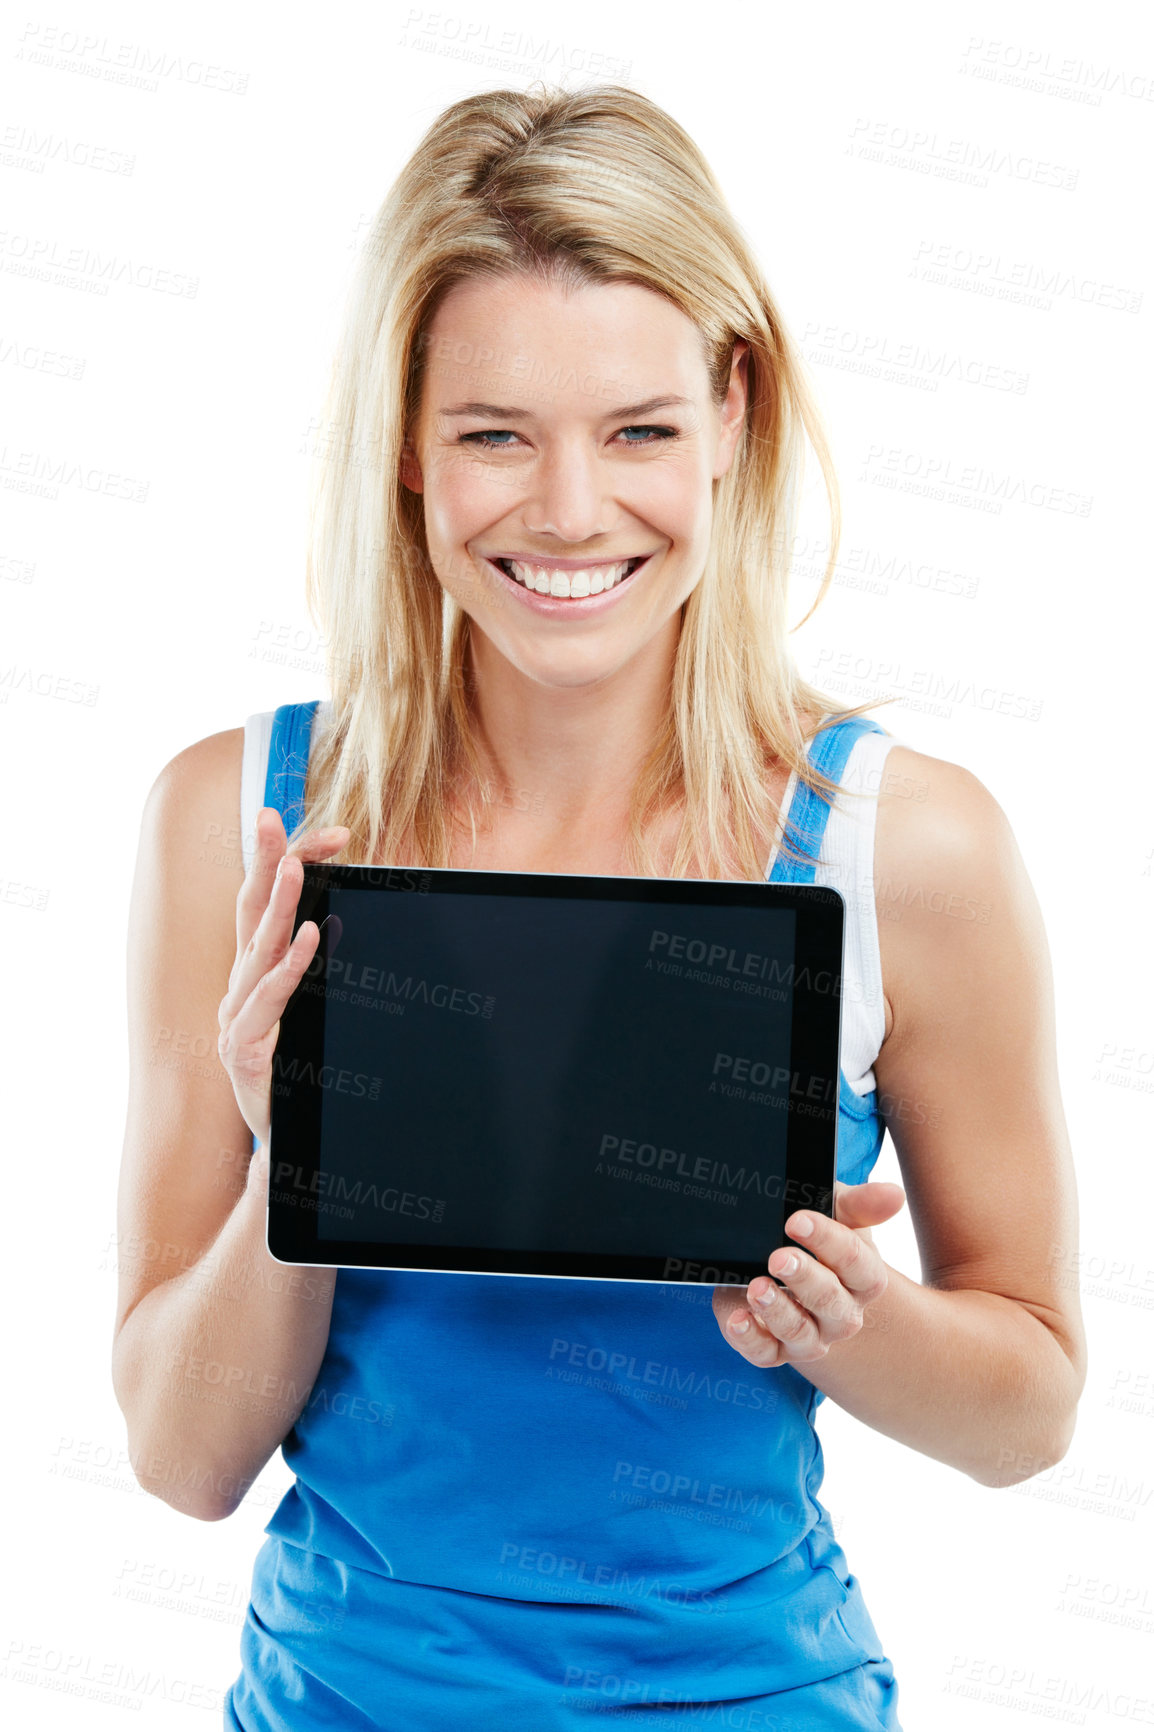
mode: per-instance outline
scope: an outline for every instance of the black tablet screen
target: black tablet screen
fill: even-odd
[[[492,1247],[537,1252],[599,1252],[644,1257],[766,1258],[772,1221],[780,1222],[789,1108],[807,1093],[824,1117],[836,1106],[836,1080],[809,1082],[790,1069],[796,913],[784,907],[698,906],[540,896],[363,894],[330,883],[323,908],[338,921],[314,961],[312,991],[324,993],[324,1063],[315,1203],[317,1245],[336,1264],[342,1242]]]

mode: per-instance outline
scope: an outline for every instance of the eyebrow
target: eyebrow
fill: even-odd
[[[443,417],[473,416],[507,420],[536,420],[536,416],[528,409],[482,402],[469,402],[456,405],[440,412]],[[654,397],[640,402],[618,407],[605,412],[605,420],[645,414],[661,408],[675,406],[693,406],[692,399],[681,396],[670,395]]]

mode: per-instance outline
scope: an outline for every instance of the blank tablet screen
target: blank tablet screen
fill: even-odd
[[[328,920],[317,955],[296,996],[310,1005],[277,1048],[274,1101],[293,1093],[316,1132],[308,1185],[317,1260],[339,1265],[353,1247],[424,1247],[521,1254],[525,1268],[562,1269],[574,1258],[627,1259],[648,1270],[690,1259],[763,1268],[780,1228],[788,1173],[790,1113],[828,1122],[837,1115],[837,1016],[825,1017],[825,1063],[796,1065],[797,913],[786,897],[736,885],[752,905],[643,901],[636,879],[628,895],[588,895],[480,893],[389,894],[339,884],[337,868],[309,917]],[[290,1142],[273,1134],[273,1201],[289,1202],[298,1173]],[[510,882],[510,875],[451,873],[457,885],[470,876]],[[482,1255],[464,1266],[492,1267]]]

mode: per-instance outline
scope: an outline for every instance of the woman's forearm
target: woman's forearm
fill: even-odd
[[[923,1285],[888,1266],[887,1292],[867,1307],[862,1327],[854,1337],[833,1344],[824,1358],[793,1367],[819,1390],[867,1425],[992,1487],[1016,1484],[1060,1460],[1069,1444],[1079,1391],[1075,1371],[1058,1338],[1035,1316],[1014,1300],[979,1290],[946,1290]]]
[[[130,1457],[139,1482],[174,1507],[206,1520],[219,1519],[232,1511],[302,1411],[327,1345],[335,1281],[332,1268],[284,1266],[270,1256],[265,1242],[269,1155],[262,1144],[253,1155],[245,1187],[209,1253],[193,1266],[152,1288],[129,1314],[114,1345],[113,1373],[117,1396],[128,1423]]]

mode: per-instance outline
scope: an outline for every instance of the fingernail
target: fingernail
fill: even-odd
[[[782,1275],[787,1275],[793,1273],[798,1267],[798,1258],[794,1255],[790,1255],[781,1265],[778,1273]]]
[[[801,1216],[795,1223],[791,1224],[790,1231],[797,1237],[807,1237],[813,1232],[813,1221],[808,1217]]]
[[[756,1303],[765,1308],[768,1308],[776,1302],[777,1294],[775,1288],[771,1287],[763,1294],[758,1297]]]
[[[748,1314],[742,1314],[735,1317],[730,1326],[733,1333],[742,1334],[747,1332],[750,1327],[751,1320]]]

